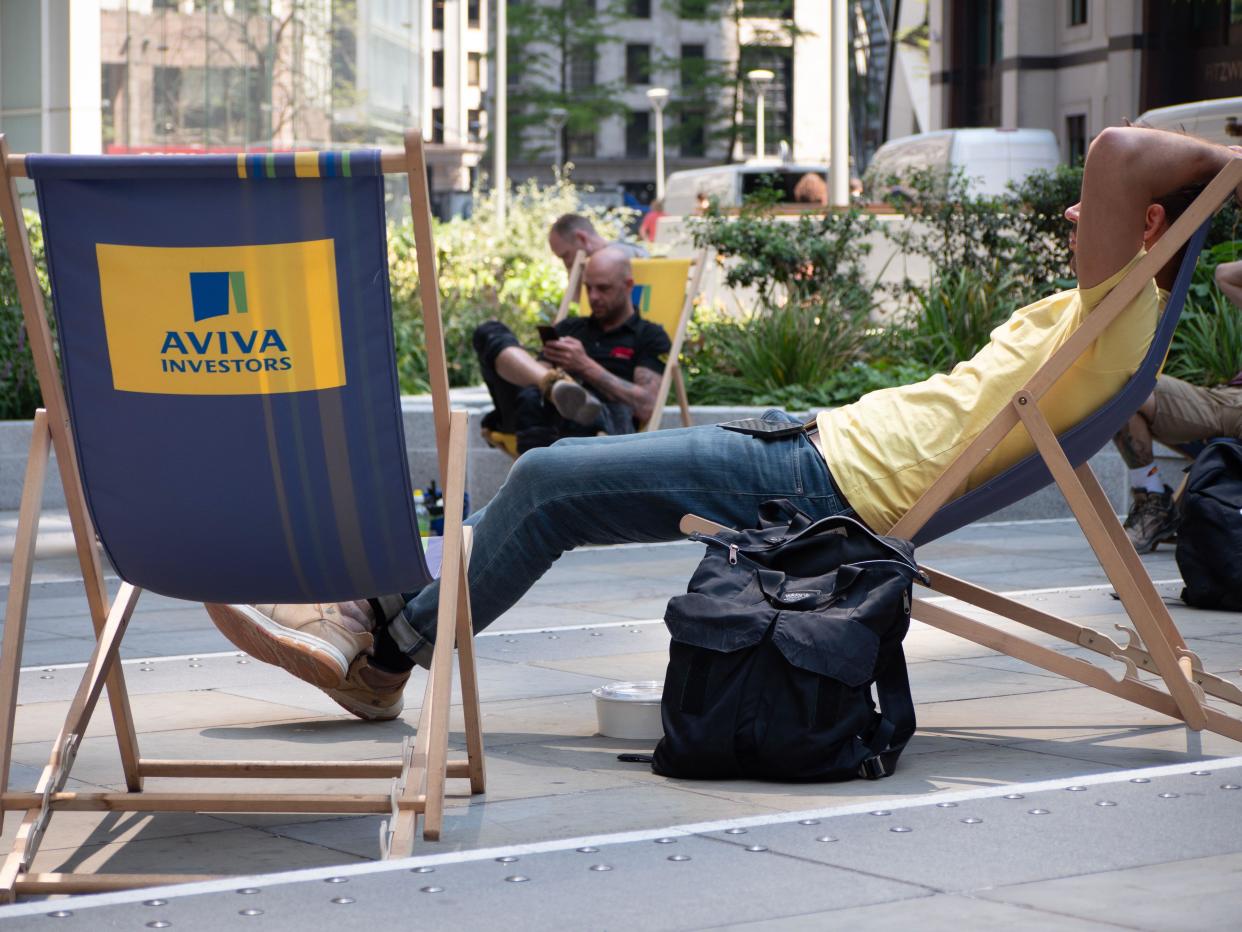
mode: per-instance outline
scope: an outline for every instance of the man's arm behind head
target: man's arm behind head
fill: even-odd
[[[1167,228],[1170,218],[1158,199],[1191,185],[1206,183],[1231,159],[1239,156],[1233,150],[1185,135],[1142,127],[1113,127],[1105,129],[1092,143],[1086,161],[1077,236],[1077,268],[1080,287],[1088,288],[1103,282],[1128,263],[1142,247],[1151,245]]]

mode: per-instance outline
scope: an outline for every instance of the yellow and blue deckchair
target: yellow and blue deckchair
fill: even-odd
[[[465,567],[469,543],[461,521],[467,416],[450,410],[421,137],[411,133],[402,152],[369,151],[150,157],[12,156],[0,136],[0,205],[46,409],[37,415],[18,528],[0,667],[0,782],[5,810],[23,813],[12,852],[0,867],[0,894],[113,888],[177,878],[39,874],[33,860],[49,818],[59,810],[393,813],[386,844],[392,854],[409,853],[421,815],[426,838],[441,832],[445,776],[468,777],[474,792],[483,791],[484,774]],[[438,577],[442,586],[435,655],[415,737],[392,762],[154,760],[141,757],[117,650],[141,591],[201,602],[332,602],[418,589]],[[18,671],[48,447],[56,451],[97,641],[74,702],[33,792],[8,791]],[[448,504],[443,545],[424,554],[412,495],[394,358],[383,193],[384,171],[408,174],[440,467]],[[144,792],[144,780],[166,777],[391,779],[391,792],[333,794]],[[106,683],[127,793],[65,793],[73,759]],[[34,180],[40,208],[61,356],[58,367],[13,179],[23,175]],[[454,641],[460,648],[468,757],[451,763],[446,755]],[[123,582],[110,602],[101,569],[100,546]]]

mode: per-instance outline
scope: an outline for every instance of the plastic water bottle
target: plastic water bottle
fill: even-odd
[[[421,536],[426,537],[430,535],[431,517],[425,501],[424,491],[418,488],[414,493],[416,515],[420,534]]]

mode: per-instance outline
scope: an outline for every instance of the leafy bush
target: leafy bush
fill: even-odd
[[[996,261],[989,271],[983,272],[970,267],[937,269],[927,287],[917,292],[918,308],[904,337],[910,356],[935,371],[944,371],[971,357],[988,342],[990,332],[1016,310],[1022,297],[1020,283]]]
[[[699,307],[685,361],[689,394],[701,403],[766,404],[803,408],[838,371],[863,357],[873,296],[862,263],[870,247],[862,240],[874,227],[874,219],[856,210],[783,220],[773,217],[769,203],[750,203],[736,218],[725,217],[712,207],[704,217],[690,222],[691,234],[696,246],[713,248],[720,263],[728,263],[723,280],[732,288],[754,288],[756,305],[746,317],[731,317]]]
[[[35,410],[43,404],[24,322],[16,280],[5,240],[0,234],[0,419],[22,419],[32,417]],[[26,212],[25,217],[36,268],[49,312],[49,324],[55,337],[54,319],[50,317],[50,299],[44,274],[42,229],[37,216],[32,212]]]
[[[1188,303],[1173,338],[1170,354],[1164,372],[1194,384],[1210,387],[1227,383],[1242,367],[1242,313],[1218,290],[1213,290],[1206,302]]]

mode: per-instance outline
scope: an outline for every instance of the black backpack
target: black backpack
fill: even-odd
[[[1176,561],[1185,584],[1181,598],[1188,604],[1200,608],[1242,611],[1242,443],[1235,440],[1217,440],[1207,445],[1191,466],[1181,502],[1181,519],[1175,553]]]
[[[672,640],[662,703],[664,736],[654,752],[652,770],[666,776],[701,779],[752,778],[785,781],[825,781],[888,776],[916,726],[901,642],[909,627],[912,581],[919,573],[910,542],[877,536],[855,519],[841,514],[814,522],[784,500],[761,506],[761,529],[694,538],[708,545],[686,593],[670,600],[665,618]],[[879,698],[879,711],[871,694],[874,682]]]

